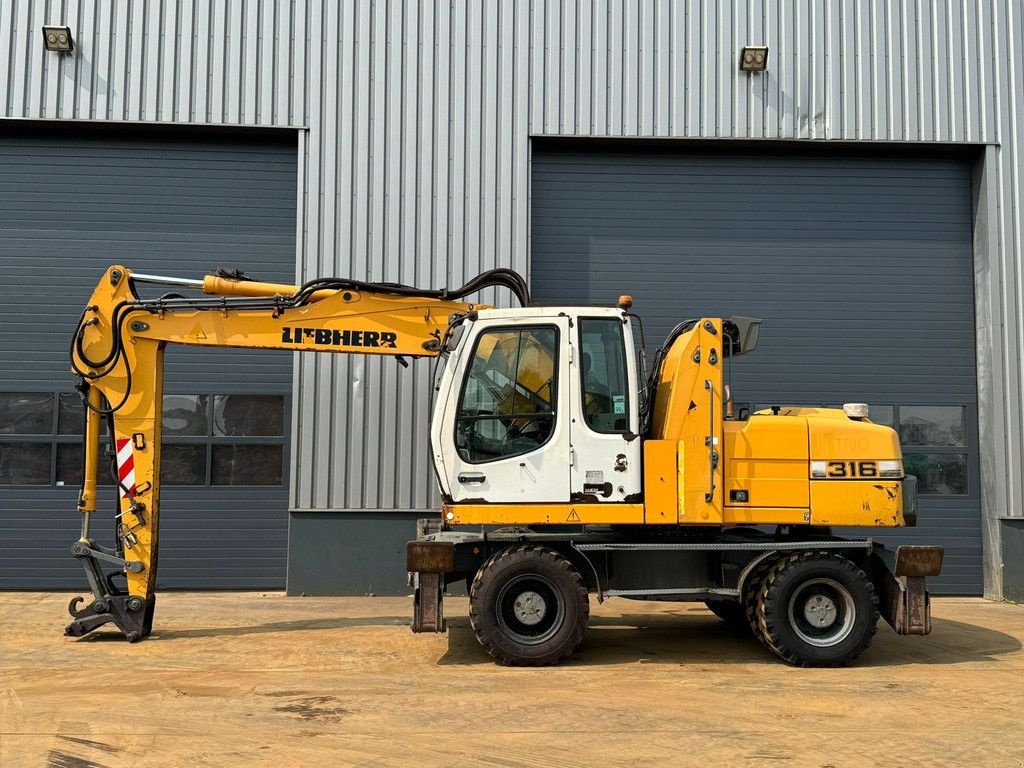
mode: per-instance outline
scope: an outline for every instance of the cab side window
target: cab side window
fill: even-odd
[[[584,418],[588,426],[594,431],[604,433],[624,433],[629,431],[629,401],[623,328],[620,320],[613,318],[581,318],[579,322],[581,354],[580,367]]]
[[[558,330],[552,327],[539,326],[525,329],[495,329],[484,332],[478,338],[460,400],[456,428],[455,442],[460,458],[471,463],[483,463],[525,454],[537,449],[549,440],[554,430],[556,414]]]

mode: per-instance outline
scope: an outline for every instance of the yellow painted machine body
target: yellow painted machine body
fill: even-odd
[[[137,640],[149,632],[156,586],[164,348],[168,344],[420,357],[444,354],[450,358],[438,394],[431,437],[444,503],[442,525],[613,525],[700,526],[773,525],[890,527],[904,525],[901,449],[894,431],[838,410],[807,408],[770,409],[741,420],[730,418],[722,371],[728,355],[745,352],[734,320],[702,319],[676,329],[660,356],[646,409],[642,407],[629,315],[626,309],[554,307],[496,310],[455,300],[489,286],[509,287],[526,305],[529,293],[521,276],[495,269],[451,293],[333,279],[317,280],[300,287],[213,276],[193,281],[136,275],[116,265],[105,272],[86,306],[72,342],[72,367],[79,376],[87,408],[84,480],[78,507],[83,519],[82,535],[71,549],[84,563],[96,601],[76,617],[68,632],[78,637],[111,620]],[[456,455],[455,424],[465,416],[457,409],[476,362],[503,355],[516,361],[512,372],[483,364],[494,404],[484,417],[525,439],[525,426],[539,414],[557,427],[535,446],[500,462],[448,465],[444,455]],[[622,326],[622,374],[609,428],[587,430],[590,418],[604,396],[586,390],[589,356],[582,351],[584,325],[590,321]],[[116,549],[104,549],[90,538],[90,517],[96,512],[101,430],[105,419],[110,421],[121,479]],[[177,280],[212,297],[140,299],[134,285],[145,277],[154,282]],[[120,564],[127,579],[127,592],[114,599],[100,562]],[[530,328],[546,328],[558,346],[524,341]],[[479,495],[465,492],[469,482],[482,489]],[[461,482],[459,502],[449,490]]]
[[[723,319],[702,319],[670,344],[658,377],[649,434],[643,445],[643,494],[627,504],[565,498],[563,503],[449,503],[442,509],[448,524],[525,525],[547,524],[762,525],[781,524],[888,527],[903,525],[900,478],[862,477],[857,471],[880,461],[902,459],[896,433],[889,428],[848,418],[842,410],[795,408],[759,412],[742,421],[724,418],[723,383]],[[122,523],[144,569],[128,574],[129,586],[145,596],[152,588],[148,553],[154,549],[159,492],[160,428],[164,346],[168,342],[202,346],[264,348],[434,357],[452,315],[473,312],[485,305],[322,289],[311,294],[308,304],[282,315],[262,309],[201,310],[132,313],[119,330],[128,339],[123,356],[92,382],[92,396],[120,406],[115,417],[115,440],[132,440],[136,487],[134,503],[147,511],[136,517],[131,497],[122,498]],[[93,292],[87,314],[96,320],[82,328],[82,349],[91,360],[110,350],[118,304],[134,299],[127,269],[112,266]],[[203,290],[223,296],[268,297],[293,294],[298,287],[206,276]],[[523,352],[539,359],[531,369],[541,374],[524,385],[547,398],[558,367],[534,347]],[[87,514],[95,511],[95,466],[89,466],[79,508]],[[498,410],[522,412],[522,397],[513,393]],[[812,461],[832,467],[822,478],[811,478]],[[99,431],[101,417],[91,410],[86,414],[91,430]],[[91,369],[85,361],[77,358],[79,369]],[[98,462],[92,450],[86,459]],[[502,335],[494,343],[509,343]]]
[[[725,421],[722,457],[723,503],[706,502],[695,494],[688,494],[685,486],[687,447],[684,441],[650,440],[645,445],[645,483],[648,490],[645,502],[645,523],[663,523],[733,525],[793,525],[895,527],[904,525],[900,478],[811,477],[811,461],[822,460],[828,465],[861,468],[878,465],[880,460],[900,460],[900,449],[893,429],[865,422],[851,422],[841,410],[789,409],[787,413],[760,412],[743,421]],[[850,431],[847,440],[837,440],[833,430]]]
[[[785,525],[896,527],[904,525],[901,451],[896,431],[863,419],[852,419],[841,409],[799,408],[766,409],[741,420],[726,417],[723,380],[723,320],[706,318],[674,340],[665,357],[654,396],[654,408],[650,432],[643,445],[643,500],[630,504],[567,500],[565,504],[495,504],[491,502],[446,504],[443,511],[449,523],[515,525],[558,524],[700,525],[704,526]],[[814,477],[813,468],[825,467]]]

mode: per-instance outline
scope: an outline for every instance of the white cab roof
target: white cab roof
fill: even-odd
[[[543,306],[541,307],[484,309],[478,311],[479,320],[510,320],[555,318],[560,316],[579,317],[599,317],[622,318],[623,310],[613,307],[559,306]]]

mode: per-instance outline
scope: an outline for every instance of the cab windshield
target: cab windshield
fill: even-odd
[[[552,436],[556,417],[558,329],[549,325],[529,328],[488,330],[478,338],[460,400],[456,428],[456,448],[461,458],[466,462],[481,463],[521,455],[537,449]]]

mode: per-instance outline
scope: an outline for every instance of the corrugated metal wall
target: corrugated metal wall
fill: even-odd
[[[6,117],[87,118],[309,126],[303,145],[304,219],[299,268],[302,277],[332,274],[430,284],[454,283],[496,264],[528,269],[529,135],[985,142],[994,145],[985,167],[986,232],[977,234],[980,388],[983,463],[989,513],[1022,515],[1022,360],[1024,352],[1021,198],[1024,85],[1018,55],[1024,31],[1021,0],[938,2],[748,0],[744,2],[599,0],[469,2],[202,0],[152,3],[106,0],[0,0],[0,104]],[[432,504],[431,477],[426,465],[427,366],[399,372],[393,362],[306,357],[298,365],[294,505],[300,508],[423,508]],[[43,52],[39,25],[63,20],[72,25],[80,49],[72,58]],[[771,46],[768,73],[754,76],[737,72],[738,47],[746,42]]]
[[[0,0],[0,104],[6,117],[153,121],[259,125],[303,125],[305,118],[309,57],[307,7],[318,3],[283,0],[169,0],[157,3],[146,0]],[[43,50],[42,24],[70,25],[76,50],[74,56],[60,56]]]

